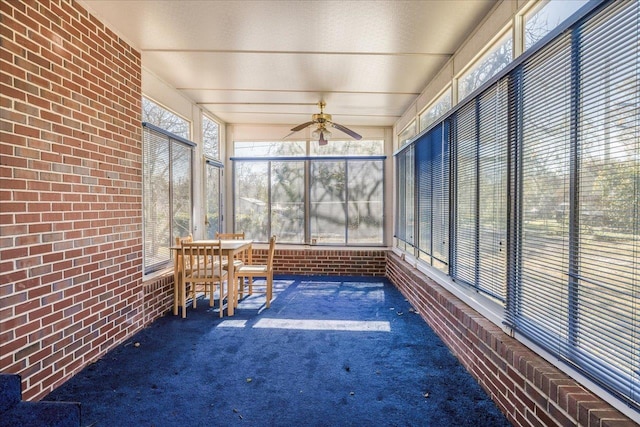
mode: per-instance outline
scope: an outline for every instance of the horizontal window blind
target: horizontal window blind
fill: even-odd
[[[449,128],[445,123],[441,123],[419,138],[415,145],[416,167],[416,190],[418,210],[417,222],[418,228],[418,245],[420,258],[426,262],[448,273],[448,252],[449,232],[448,228],[449,204],[448,196],[449,192],[449,174],[448,135],[445,131]]]
[[[515,312],[511,313],[517,329],[557,354],[566,341],[568,333],[568,320],[567,316],[569,300],[568,276],[569,254],[569,215],[571,150],[571,95],[572,79],[571,38],[567,35],[549,45],[532,60],[522,66],[521,104],[522,112],[520,151],[519,189],[521,204],[519,228],[520,240],[520,250],[517,266],[516,282],[510,284],[509,296],[515,300]]]
[[[508,123],[508,78],[503,78],[478,98],[478,152],[477,161],[478,181],[477,185],[478,197],[477,213],[478,221],[478,275],[476,285],[478,289],[502,301],[506,299],[506,267],[507,202],[506,198],[507,190]]]
[[[501,301],[505,308],[504,323],[612,393],[626,404],[640,412],[640,60],[640,1],[607,1],[593,6],[565,31],[559,32],[543,46],[537,47],[474,98],[464,102],[438,124],[397,153],[397,236],[411,246],[418,245],[422,262],[437,264],[453,278]],[[418,227],[414,235],[413,213]]]
[[[396,237],[402,241],[412,245],[414,244],[414,235],[415,181],[415,149],[413,144],[398,154],[396,158],[397,170],[397,181],[399,185],[397,195],[397,207],[396,216],[397,220]]]
[[[432,262],[435,267],[449,274],[450,261],[449,258],[450,232],[449,234],[450,212],[450,142],[450,125],[449,121],[445,121],[439,127],[435,128],[432,137],[431,151],[432,157],[432,208]]]
[[[143,130],[143,187],[144,265],[145,274],[163,267],[172,259],[170,250],[174,237],[188,235],[191,231],[192,193],[192,169],[193,143],[150,124],[144,123]]]
[[[640,193],[640,87],[640,36],[639,2],[618,2],[585,24],[581,29],[577,49],[579,64],[577,115],[576,177],[577,189],[573,203],[574,234],[571,239],[571,251],[576,254],[574,264],[568,272],[574,288],[569,312],[571,339],[568,357],[584,367],[594,376],[637,402],[640,396],[640,277],[638,270],[640,255],[638,204]]]
[[[433,223],[433,166],[434,161],[433,156],[434,140],[437,144],[437,138],[432,138],[432,134],[436,133],[432,131],[427,134],[423,135],[416,144],[416,184],[417,188],[416,192],[418,199],[418,242],[420,257],[430,264],[432,263],[433,247],[432,249]]]
[[[562,35],[522,65],[522,122],[520,190],[521,194],[520,231],[520,250],[514,263],[516,280],[509,289],[509,295],[515,302],[509,314],[515,328],[581,371],[631,405],[640,408],[640,328],[638,263],[640,259],[638,205],[640,177],[640,158],[638,108],[640,104],[639,33],[639,2],[613,2],[587,21]]]
[[[478,219],[477,215],[478,207],[478,138],[477,101],[475,100],[458,111],[456,116],[455,147],[455,199],[455,219],[454,260],[452,264],[452,276],[458,281],[474,286],[477,282],[477,267],[479,254],[477,250],[478,234]]]

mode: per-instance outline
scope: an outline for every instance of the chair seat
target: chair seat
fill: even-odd
[[[269,248],[267,258],[267,262],[265,265],[259,264],[246,264],[241,266],[235,270],[234,281],[239,281],[239,287],[238,292],[235,293],[233,302],[236,307],[238,304],[238,296],[242,296],[244,291],[244,279],[248,278],[249,295],[252,295],[253,291],[253,277],[262,277],[266,278],[266,289],[264,293],[266,293],[266,308],[269,308],[273,295],[273,261],[275,249],[276,236],[272,236],[269,240]],[[252,258],[250,253],[248,257]]]
[[[223,276],[221,277],[217,275],[213,275],[207,272],[193,272],[188,274],[187,273],[186,278],[191,279],[203,279],[208,278],[217,281],[226,279],[226,273],[221,275]]]
[[[239,267],[236,273],[236,274],[241,276],[243,273],[248,274],[266,273],[268,269],[267,265],[244,265],[240,267]]]
[[[233,262],[234,268],[237,269],[244,265],[244,263],[242,260],[234,259]],[[228,263],[225,259],[223,262],[223,267],[225,270],[228,269]]]

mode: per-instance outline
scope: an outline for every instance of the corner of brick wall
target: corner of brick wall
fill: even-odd
[[[631,427],[637,424],[521,343],[508,335],[498,327],[427,276],[411,266],[394,253],[389,250],[386,265],[388,278],[405,296],[419,313],[490,396],[514,426],[542,426]]]

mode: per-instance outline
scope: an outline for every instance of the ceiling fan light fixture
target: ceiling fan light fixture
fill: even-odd
[[[328,141],[328,135],[325,139],[325,132],[327,131],[321,131],[320,134],[318,142],[318,145],[321,146],[327,145]],[[329,134],[330,136],[330,133]]]
[[[331,138],[332,134],[332,133],[323,126],[320,126],[312,132],[311,136],[313,139],[317,139],[321,141],[325,141],[325,142]]]

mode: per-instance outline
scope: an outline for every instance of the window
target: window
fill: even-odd
[[[589,0],[542,0],[524,17],[525,25],[524,23],[525,31],[524,37],[525,43],[525,50],[528,49],[558,26],[572,14],[582,7]]]
[[[218,160],[220,156],[220,127],[217,122],[202,113],[202,149],[205,160],[204,177],[204,192],[205,214],[204,221],[206,237],[210,239],[215,238],[217,232],[221,232],[222,218],[222,204],[221,189],[222,169],[223,165]]]
[[[177,136],[145,123],[143,135],[143,191],[144,265],[145,272],[150,272],[162,267],[171,259],[170,247],[175,237],[188,235],[191,231],[192,193],[192,167],[193,145]]]
[[[412,121],[398,136],[399,146],[403,146],[409,142],[417,133],[416,125],[416,121]]]
[[[204,156],[210,159],[220,159],[219,140],[219,127],[218,123],[203,114],[202,116],[202,128],[203,150]]]
[[[454,209],[455,215],[454,236],[454,260],[451,275],[460,282],[465,283],[484,293],[502,301],[506,300],[506,284],[507,184],[508,132],[507,123],[507,79],[503,79],[464,107],[456,114],[455,157],[455,196]]]
[[[204,184],[205,190],[205,221],[206,237],[209,239],[214,239],[217,232],[221,231],[222,216],[221,191],[222,165],[216,162],[209,160],[205,160],[205,180]]]
[[[445,92],[428,107],[420,116],[420,130],[422,131],[426,129],[435,122],[441,117],[448,111],[452,108],[452,103],[451,90],[449,87]]]
[[[640,180],[640,135],[638,131],[638,108],[640,97],[640,35],[638,31],[639,2],[614,2],[583,24],[557,38],[540,51],[537,59],[523,68],[523,192],[522,223],[523,243],[518,265],[523,270],[518,283],[519,295],[509,313],[516,328],[549,349],[560,358],[578,366],[586,373],[636,408],[640,408],[640,360],[638,356],[640,284],[637,273],[640,269],[638,184]],[[540,304],[541,295],[545,296],[545,304]]]
[[[337,140],[333,140],[328,144],[321,146],[319,145],[318,141],[311,141],[310,147],[311,151],[311,156],[367,156],[384,155],[384,142],[381,140],[347,140],[343,141]]]
[[[147,98],[142,97],[142,120],[176,136],[186,140],[190,140],[190,126],[189,122]]]
[[[396,229],[396,235],[399,247],[406,249],[413,247],[415,241],[414,237],[415,229],[414,219],[415,215],[415,144],[410,144],[399,153],[396,157],[396,181],[398,184],[397,194]]]
[[[262,158],[271,157],[304,156],[306,153],[306,141],[236,141],[234,144],[234,156],[239,157],[264,157]]]
[[[513,45],[511,33],[509,32],[493,45],[493,46],[484,56],[474,63],[470,70],[460,77],[458,81],[458,100],[461,101],[507,66],[513,59],[512,45]]]
[[[504,324],[512,328],[516,336],[534,343],[613,394],[625,405],[640,411],[640,358],[637,347],[640,340],[640,166],[640,33],[638,29],[640,2],[611,2],[596,5],[588,14],[507,71],[475,97],[464,101],[459,107],[397,153],[397,194],[396,231],[398,247],[416,255],[421,263],[436,265],[434,213],[439,202],[450,209],[452,223],[442,241],[450,241],[448,273],[455,283],[481,292],[504,306]],[[437,186],[433,167],[434,149],[440,145],[443,154],[451,146],[450,171],[444,171],[448,161],[442,161],[443,183]],[[438,188],[451,194],[435,200]],[[448,259],[438,256],[443,266]]]
[[[247,236],[259,241],[267,241],[270,235],[276,234],[281,242],[302,244],[383,245],[383,175],[384,157],[370,155],[383,151],[383,142],[377,140],[349,141],[331,140],[328,146],[318,147],[310,144],[314,156],[305,156],[306,142],[236,142],[234,160],[235,230],[243,230]]]
[[[435,127],[416,142],[415,160],[416,164],[415,169],[416,178],[415,189],[418,210],[417,221],[417,245],[419,253],[419,258],[441,270],[448,272],[449,260],[449,122],[444,122]]]
[[[187,236],[191,232],[192,208],[192,177],[193,143],[166,129],[171,129],[184,135],[188,135],[189,123],[147,99],[143,98],[143,172],[143,217],[144,239],[144,272],[148,273],[165,266],[171,259],[170,247],[175,236]]]
[[[324,243],[378,245],[382,244],[383,206],[383,162],[378,160],[340,159],[342,160],[312,160],[310,166],[310,219],[312,243]]]

